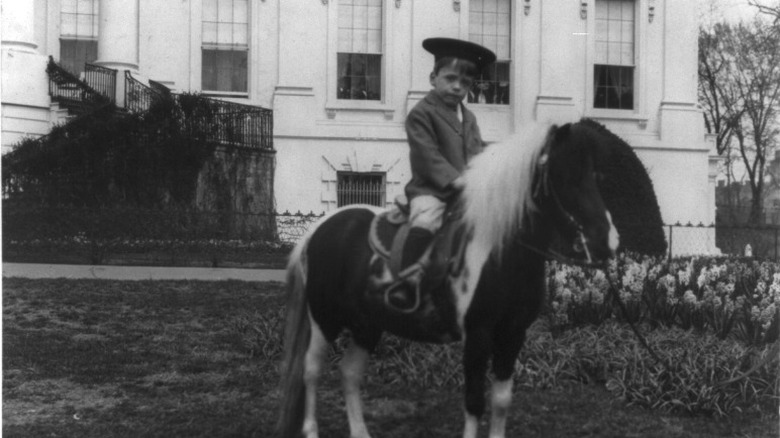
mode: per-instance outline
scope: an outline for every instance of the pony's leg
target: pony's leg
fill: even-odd
[[[318,438],[318,427],[316,417],[316,395],[318,379],[319,378],[327,349],[328,343],[320,328],[310,315],[311,327],[311,336],[308,348],[305,357],[304,379],[305,389],[305,413],[303,425],[303,434],[305,438]]]
[[[516,359],[524,342],[524,331],[510,328],[503,328],[498,330],[494,345],[492,368],[494,376],[491,391],[491,417],[489,438],[504,438],[508,413],[512,398],[514,368]],[[519,336],[511,334],[520,332]]]
[[[362,403],[360,395],[360,386],[366,369],[369,356],[369,351],[359,346],[353,341],[351,341],[340,362],[340,366],[346,403],[346,407],[350,431],[350,438],[370,438],[364,419],[363,412]]]
[[[491,417],[489,438],[504,438],[508,412],[512,399],[513,380],[511,377],[505,380],[501,380],[497,379],[493,381],[491,392]]]
[[[485,412],[485,399],[484,395],[485,377],[489,358],[491,351],[491,339],[483,330],[466,334],[463,359],[465,378],[465,422],[463,438],[476,438],[477,434],[479,419]]]

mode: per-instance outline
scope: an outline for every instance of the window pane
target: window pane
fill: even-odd
[[[66,36],[77,36],[77,28],[76,24],[77,16],[78,15],[66,13],[61,14],[61,35]]]
[[[382,11],[381,7],[368,7],[368,29],[382,29]]]
[[[381,55],[371,54],[343,53],[338,53],[337,58],[337,69],[339,73],[337,98],[341,99],[364,100],[381,100]]]
[[[203,22],[203,30],[202,39],[204,43],[217,44],[217,24],[214,22]]]
[[[607,60],[607,55],[608,51],[606,42],[596,42],[595,53],[595,62],[599,64],[607,64],[608,58]]]
[[[338,50],[342,52],[361,53],[381,53],[382,49],[382,7],[368,6],[367,0],[362,2],[354,0],[355,6],[349,5],[340,2],[339,9]]]
[[[233,22],[238,23],[248,23],[248,6],[246,0],[234,0]]]
[[[92,14],[95,1],[96,0],[78,0],[77,3],[77,12],[81,14]]]
[[[338,33],[338,45],[337,52],[353,52],[352,43],[353,38],[351,29],[341,29]]]
[[[204,49],[202,52],[202,90],[207,91],[246,92],[248,88],[247,74],[248,72],[247,66],[248,52],[243,50],[211,50]]]
[[[215,50],[202,50],[202,90],[217,90],[216,71],[216,67],[217,63]]]
[[[634,22],[626,22],[622,22],[620,41],[628,43],[633,43],[634,39]]]
[[[84,72],[85,64],[94,62],[97,58],[97,41],[91,40],[74,40],[62,39],[60,42],[60,63],[64,68],[77,76]]]
[[[628,21],[634,21],[634,1],[622,1],[622,19]]]
[[[368,7],[355,6],[353,10],[353,22],[352,27],[356,29],[364,29],[368,28]]]
[[[203,0],[203,9],[202,16],[203,21],[212,21],[217,22],[217,0]]]
[[[77,11],[77,0],[62,0],[61,7],[61,12],[66,13],[76,13]]]
[[[594,65],[594,108],[623,109],[633,109],[634,86],[633,82],[634,68],[630,67],[602,65]]]
[[[634,17],[634,0],[597,0],[596,5],[597,16],[596,25],[596,63],[630,66],[634,65],[634,34],[635,30]]]
[[[367,53],[367,31],[362,29],[355,29],[353,32],[353,48],[354,52],[359,53]]]
[[[217,9],[217,17],[219,22],[233,22],[233,0],[218,0]]]
[[[219,22],[217,25],[217,44],[225,44],[227,45],[232,44],[232,29],[233,25],[230,23],[226,23]]]
[[[510,104],[510,90],[509,83],[510,63],[507,61],[499,61],[490,66],[486,67],[475,81],[474,85],[467,96],[468,102],[482,104]]]
[[[341,28],[350,28],[352,21],[352,8],[348,6],[341,6],[338,10],[338,26],[341,30]]]
[[[247,45],[248,41],[247,28],[247,24],[235,24],[233,27],[233,36],[232,40],[233,44],[240,45]]]
[[[79,14],[77,17],[77,35],[82,36],[91,36],[92,30],[92,15],[85,15]]]
[[[469,40],[482,45],[494,51],[499,61],[483,70],[470,91],[468,98],[469,102],[489,104],[509,104],[509,64],[507,60],[511,58],[511,5],[510,0],[472,0],[470,4],[469,21]]]

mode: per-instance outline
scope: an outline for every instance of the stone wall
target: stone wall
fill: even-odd
[[[222,229],[226,238],[274,240],[277,235],[274,199],[274,178],[276,154],[272,151],[229,147],[218,147],[212,158],[208,160],[199,174],[195,198],[195,206],[202,211],[218,212],[216,226]]]

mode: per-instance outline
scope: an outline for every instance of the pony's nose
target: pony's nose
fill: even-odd
[[[619,234],[617,230],[612,221],[611,214],[606,210],[607,221],[610,228],[608,232],[608,246],[610,250],[612,256],[614,256],[619,245]]]

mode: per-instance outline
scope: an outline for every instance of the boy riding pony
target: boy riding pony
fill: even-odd
[[[431,38],[423,41],[423,47],[435,56],[435,64],[429,80],[433,88],[408,114],[405,125],[409,144],[412,177],[404,189],[410,205],[410,230],[403,246],[400,278],[411,278],[422,275],[426,263],[421,259],[432,242],[435,234],[441,227],[447,205],[456,198],[462,187],[460,177],[471,158],[482,151],[485,145],[481,137],[475,116],[462,103],[482,69],[495,61],[496,57],[492,51],[472,42],[448,38]],[[398,307],[405,307],[405,301],[415,298],[400,293],[391,298]]]

